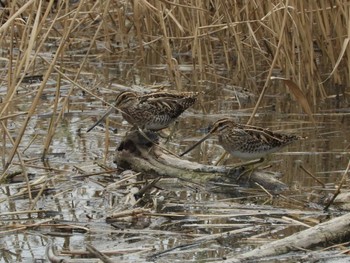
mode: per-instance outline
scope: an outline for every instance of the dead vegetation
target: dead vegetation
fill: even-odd
[[[171,1],[161,0],[107,1],[2,0],[0,4],[0,110],[2,167],[0,177],[1,260],[16,262],[47,257],[53,262],[64,259],[75,263],[78,257],[93,257],[105,262],[112,260],[142,262],[153,259],[158,262],[181,261],[217,261],[239,255],[246,260],[244,256],[263,244],[317,225],[341,213],[333,204],[332,194],[347,190],[348,140],[347,112],[350,81],[349,47],[350,23],[349,4],[345,1]],[[296,153],[315,152],[305,157],[302,169],[283,163],[295,175],[319,173],[321,184],[313,182],[307,186],[293,184],[299,179],[285,180],[292,189],[276,197],[260,185],[253,189],[223,182],[210,190],[206,184],[175,178],[149,179],[145,173],[123,172],[113,162],[112,154],[124,131],[119,116],[116,124],[110,120],[104,132],[98,131],[91,135],[84,134],[85,129],[119,91],[129,89],[140,92],[156,89],[202,91],[205,95],[197,106],[185,116],[192,121],[179,127],[179,133],[167,147],[180,153],[179,147],[187,143],[183,138],[195,136],[192,131],[220,116],[238,114],[247,122],[267,122],[270,116],[266,112],[289,112],[292,119],[274,116],[283,120],[274,125],[278,129],[285,127],[280,122],[286,122],[288,128],[311,132],[310,143]],[[302,259],[305,255],[316,260],[321,257],[339,258],[348,252],[348,240],[340,235],[331,244],[321,240],[318,246],[299,246],[297,254],[284,254],[285,259]],[[203,162],[211,160],[217,153],[209,146],[192,155]],[[334,153],[334,144],[338,148],[335,157],[316,159],[325,152]],[[278,260],[277,253],[261,260]],[[108,125],[123,130],[115,135]],[[33,245],[40,243],[41,250],[32,250]],[[328,203],[332,213],[322,211]],[[333,175],[326,178],[322,172]]]

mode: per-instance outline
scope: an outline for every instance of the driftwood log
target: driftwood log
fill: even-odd
[[[170,177],[193,181],[194,182],[204,184],[207,186],[211,185],[217,189],[226,186],[234,187],[234,185],[243,186],[254,186],[258,185],[264,188],[274,194],[280,193],[288,188],[286,185],[274,177],[271,173],[267,173],[260,171],[246,172],[245,167],[235,167],[223,166],[205,165],[182,159],[175,155],[165,151],[163,147],[159,146],[158,141],[154,134],[147,133],[148,140],[137,131],[130,131],[124,138],[117,149],[114,160],[117,165],[124,169],[130,169],[136,172],[140,172],[144,174],[159,177]]]
[[[350,213],[340,216],[325,222],[282,239],[270,242],[255,249],[240,255],[238,255],[221,262],[227,263],[242,262],[246,261],[253,262],[258,259],[284,254],[293,251],[299,251],[302,249],[306,249],[311,248],[317,245],[321,245],[324,247],[331,244],[336,241],[340,241],[340,242],[346,238],[347,242],[350,234]],[[348,260],[343,262],[349,262]]]

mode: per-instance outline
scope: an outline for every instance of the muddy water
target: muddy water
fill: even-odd
[[[266,169],[281,174],[281,180],[289,186],[291,190],[273,199],[258,189],[247,189],[247,195],[238,198],[224,193],[218,194],[199,190],[189,183],[169,180],[162,183],[162,187],[151,192],[149,203],[136,204],[132,197],[133,190],[131,186],[135,179],[131,173],[119,171],[113,161],[113,152],[129,127],[118,114],[109,118],[109,127],[98,127],[89,133],[84,132],[107,107],[95,98],[78,88],[74,89],[62,121],[58,123],[49,153],[42,162],[41,158],[53,109],[52,105],[55,98],[56,76],[52,76],[39,105],[35,117],[30,120],[19,149],[25,165],[21,168],[17,156],[10,171],[20,173],[9,181],[1,185],[0,205],[2,232],[0,262],[45,262],[47,244],[54,244],[61,250],[80,251],[85,250],[85,244],[91,244],[105,251],[118,251],[113,255],[120,262],[145,262],[149,256],[181,245],[193,243],[195,239],[207,235],[225,232],[242,226],[251,227],[255,223],[247,216],[234,216],[235,210],[253,206],[252,210],[281,208],[298,209],[307,213],[321,213],[320,198],[333,190],[343,174],[349,160],[350,134],[348,112],[341,104],[345,104],[344,98],[331,97],[315,109],[316,128],[281,83],[273,83],[254,119],[254,124],[278,131],[289,132],[308,137],[308,139],[292,144],[279,153],[270,156]],[[182,151],[203,135],[209,124],[222,117],[231,117],[242,123],[247,122],[259,94],[238,88],[221,85],[206,84],[199,88],[205,91],[198,103],[179,119],[175,133],[166,147],[178,153]],[[181,261],[219,260],[229,253],[241,253],[257,245],[239,241],[246,237],[241,235],[218,241],[214,239],[206,242],[198,242],[182,251],[178,249],[157,257],[158,262]],[[86,89],[110,102],[119,91],[126,89],[142,91],[142,87],[123,82],[124,70],[102,67],[101,72],[93,72],[79,80]],[[202,163],[214,163],[223,152],[214,135],[185,158]],[[182,213],[183,218],[144,215],[118,220],[112,224],[105,221],[110,214],[139,208],[158,213]],[[18,100],[10,106],[10,113],[27,111],[39,84],[23,84]],[[31,181],[38,180],[38,187],[33,186],[38,192],[42,189],[43,193],[35,205],[31,207],[36,194],[32,194],[31,203],[26,192],[21,192],[26,186],[23,168]],[[9,120],[6,126],[14,137],[23,124],[24,115]],[[297,227],[274,228],[273,237],[288,235],[301,229]],[[63,82],[60,91],[60,100],[65,99],[72,84]],[[321,185],[300,169],[301,165],[326,185],[327,189],[323,191]],[[108,188],[111,184],[131,175],[129,184]],[[139,78],[134,77],[136,82],[149,73],[149,69],[139,69]],[[37,213],[8,214],[11,212],[33,210],[43,210]],[[241,161],[229,156],[225,163],[231,165]],[[11,149],[11,143],[7,142],[4,157]],[[60,229],[58,225],[65,225],[69,230]],[[87,174],[105,172],[98,175],[87,176]],[[190,91],[195,87],[183,85]],[[334,95],[330,86],[329,95]],[[228,216],[215,218],[219,214]],[[268,220],[263,215],[260,220]],[[258,234],[259,230],[250,230]],[[207,215],[207,219],[200,216]]]

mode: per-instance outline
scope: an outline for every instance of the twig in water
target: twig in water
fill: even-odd
[[[110,258],[100,251],[99,252],[96,248],[89,244],[86,244],[86,249],[96,257],[100,259],[102,262],[107,263],[111,263],[116,262],[110,259]]]
[[[324,188],[325,188],[325,184],[316,177],[308,170],[301,164],[300,163],[299,168],[302,170],[316,181]]]
[[[333,196],[327,205],[325,206],[324,211],[328,211],[328,209],[333,203],[335,199],[340,193],[341,192],[340,190],[344,183],[347,177],[348,172],[350,168],[350,160],[349,160],[346,170],[344,173],[340,182],[337,189],[336,190]]]

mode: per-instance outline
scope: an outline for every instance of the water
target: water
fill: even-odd
[[[120,262],[144,262],[152,256],[157,256],[158,262],[191,262],[219,260],[228,255],[250,250],[268,239],[289,235],[305,228],[283,223],[281,217],[301,214],[296,220],[315,220],[324,217],[322,200],[330,195],[339,183],[348,163],[350,142],[349,115],[345,98],[332,97],[315,107],[316,127],[282,84],[277,82],[272,85],[254,119],[254,124],[278,131],[289,132],[308,137],[308,139],[292,144],[280,152],[270,156],[267,169],[282,174],[281,180],[291,188],[279,196],[270,196],[260,188],[244,189],[238,197],[227,192],[215,193],[209,191],[202,185],[199,189],[194,183],[173,179],[162,180],[139,204],[132,194],[146,182],[137,183],[137,177],[131,172],[121,172],[113,162],[113,152],[129,127],[118,114],[110,117],[110,129],[98,127],[89,133],[84,132],[108,106],[76,86],[73,91],[62,120],[58,122],[48,153],[42,161],[42,155],[55,99],[57,75],[53,74],[42,96],[34,117],[29,122],[19,148],[22,161],[16,156],[8,172],[19,174],[1,185],[0,199],[1,231],[1,262],[39,262],[46,258],[45,248],[51,243],[57,245],[60,250],[71,250],[78,254],[85,250],[85,244],[91,244],[99,249],[109,252]],[[242,123],[247,122],[258,97],[258,92],[206,81],[198,87],[183,84],[188,90],[201,89],[205,92],[196,105],[185,113],[179,120],[175,134],[167,145],[170,150],[180,153],[202,136],[209,124],[222,117],[231,117]],[[153,87],[164,86],[171,91],[171,86],[165,81],[166,67],[152,68],[136,68],[127,63],[119,62],[118,67],[101,59],[97,64],[92,60],[78,81],[88,90],[110,103],[118,92],[130,88],[139,92]],[[223,151],[213,136],[185,158],[202,163],[214,163]],[[8,114],[28,111],[39,83],[21,85],[17,100],[10,105]],[[25,115],[10,118],[6,125],[14,140],[25,119]],[[62,81],[58,98],[63,101],[73,86],[70,82]],[[35,190],[30,203],[23,170],[31,182],[38,181],[30,188]],[[116,218],[113,223],[105,221],[114,214],[130,210],[130,215]],[[11,143],[7,138],[3,156],[3,165],[12,147]],[[240,233],[217,237],[215,234],[247,228]],[[323,187],[301,169],[300,165],[324,183]],[[137,71],[132,80],[125,81],[127,70]],[[149,83],[158,82],[143,89],[141,84],[150,73]],[[240,161],[229,156],[224,164],[231,165]],[[184,74],[190,78],[189,68],[185,68]],[[160,255],[156,253],[179,247]],[[39,199],[35,201],[36,193],[41,192]],[[2,96],[6,90],[1,86]],[[330,86],[329,94],[334,95]],[[256,214],[257,210],[266,212]],[[106,129],[109,137],[106,141]],[[60,102],[58,110],[63,106]],[[147,174],[142,179],[147,180]]]

